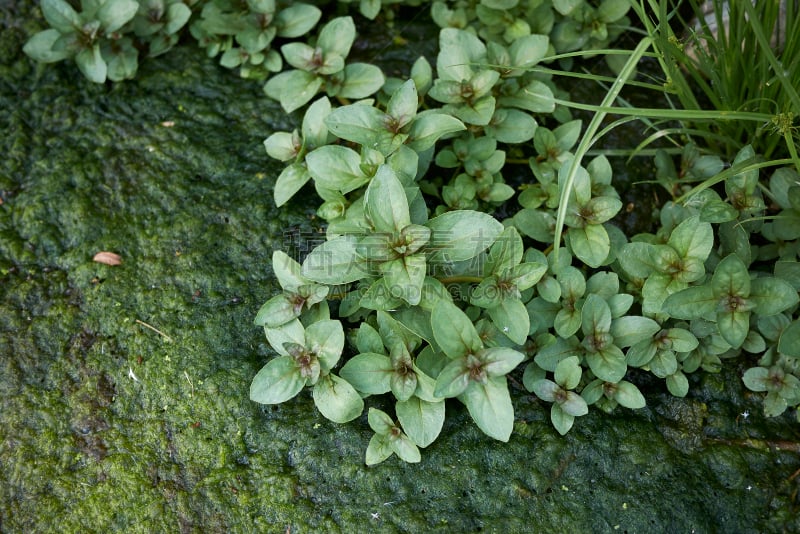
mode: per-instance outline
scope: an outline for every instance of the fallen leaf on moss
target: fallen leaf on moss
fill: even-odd
[[[121,256],[115,253],[111,252],[104,251],[98,253],[93,257],[93,261],[104,264],[112,266],[121,265],[122,261]]]

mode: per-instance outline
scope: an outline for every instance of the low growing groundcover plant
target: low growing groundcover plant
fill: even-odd
[[[432,2],[429,15],[440,28],[436,58],[419,57],[405,79],[388,77],[376,65],[348,60],[362,17],[392,19],[403,2],[360,1],[358,16],[297,2],[211,0],[204,2],[85,0],[78,10],[64,0],[42,0],[42,12],[52,28],[35,35],[24,48],[33,57],[46,62],[72,58],[90,81],[120,80],[135,74],[137,51],[165,52],[185,25],[207,52],[245,77],[265,81],[264,92],[299,120],[294,131],[272,133],[264,142],[267,154],[287,164],[275,181],[274,200],[280,206],[299,196],[320,198],[316,214],[328,224],[305,258],[275,250],[271,266],[283,291],[265,302],[255,318],[276,354],[252,380],[250,398],[265,405],[286,402],[309,388],[318,411],[341,424],[361,417],[373,396],[392,396],[394,414],[369,406],[366,419],[374,434],[366,449],[366,464],[376,464],[393,455],[415,463],[442,431],[448,397],[463,402],[476,425],[490,437],[507,442],[514,428],[514,406],[507,376],[515,374],[526,390],[548,404],[552,425],[563,435],[592,407],[605,411],[644,408],[643,375],[656,376],[674,396],[687,396],[694,371],[715,372],[734,359],[749,367],[741,377],[748,389],[764,393],[764,413],[773,417],[800,406],[800,320],[798,316],[800,212],[800,164],[795,147],[794,117],[800,114],[800,101],[790,81],[797,77],[798,46],[791,37],[779,52],[771,50],[761,23],[773,14],[750,9],[743,28],[767,63],[788,66],[771,81],[784,87],[774,108],[701,110],[688,79],[699,69],[696,85],[713,76],[713,54],[731,54],[722,37],[676,34],[669,24],[677,12],[665,1],[640,4],[622,0],[582,1],[466,0]],[[625,209],[609,160],[622,152],[592,148],[608,133],[630,120],[641,120],[649,132],[638,146],[620,147],[627,156],[654,157],[654,175],[640,178],[661,185],[668,200],[659,204],[649,231],[627,235],[615,221]],[[677,97],[681,109],[634,108],[622,98],[624,84]],[[570,101],[567,79],[585,77],[605,90],[600,104]],[[717,43],[704,49],[707,61],[673,68],[681,48],[699,38]],[[662,64],[665,85],[636,80],[634,71],[644,55]],[[581,72],[586,58],[605,59],[617,76],[605,77]],[[632,51],[607,48],[623,32],[639,41]],[[727,125],[760,124],[740,140]],[[574,108],[593,112],[590,122],[573,117]]]

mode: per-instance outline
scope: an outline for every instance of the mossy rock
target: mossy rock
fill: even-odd
[[[319,231],[308,200],[301,197],[286,209],[273,208],[272,185],[281,168],[265,156],[261,142],[273,131],[291,129],[298,122],[263,97],[259,85],[239,79],[192,46],[180,46],[162,58],[143,62],[136,81],[100,86],[86,82],[72,65],[35,66],[20,53],[20,32],[30,34],[27,12],[5,9],[0,46],[7,53],[0,66],[0,202],[0,480],[0,530],[11,532],[163,531],[200,532],[385,532],[655,531],[740,532],[800,530],[796,507],[799,433],[788,417],[765,421],[758,400],[743,393],[739,368],[694,379],[689,399],[673,399],[655,382],[645,389],[649,408],[606,415],[594,410],[563,438],[549,426],[548,409],[518,387],[512,387],[518,419],[510,443],[493,442],[476,428],[462,406],[451,401],[443,433],[415,466],[394,459],[367,469],[363,457],[370,434],[365,416],[343,427],[321,418],[307,393],[281,406],[264,408],[248,401],[248,385],[272,353],[252,320],[261,304],[276,291],[269,260],[274,249],[288,247],[293,234]],[[120,254],[123,264],[111,266],[91,261],[100,250]]]

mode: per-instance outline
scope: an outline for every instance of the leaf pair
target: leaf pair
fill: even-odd
[[[515,350],[502,347],[485,348],[483,343],[471,320],[455,305],[443,299],[434,308],[431,317],[431,324],[436,342],[450,361],[438,373],[434,394],[438,397],[458,397],[466,406],[471,416],[481,430],[489,436],[502,441],[507,441],[513,428],[514,412],[507,386],[505,375],[514,369],[525,357]]]
[[[279,101],[286,112],[289,113],[305,105],[322,89],[330,96],[359,99],[367,97],[380,89],[386,79],[378,66],[361,63],[345,64],[345,60],[355,39],[356,33],[355,26],[351,17],[339,17],[331,20],[321,29],[314,47],[301,43],[289,43],[282,46],[281,50],[287,62],[295,68],[272,77],[263,88],[267,96]]]
[[[342,423],[355,419],[362,413],[364,405],[360,395],[347,381],[335,375],[331,371],[338,361],[344,346],[344,333],[340,321],[320,320],[306,328],[296,319],[276,329],[265,328],[269,342],[280,355],[264,366],[253,379],[250,390],[250,400],[264,404],[278,404],[293,398],[306,386],[313,386],[313,399],[318,410],[331,421]]]
[[[750,318],[752,313],[762,316],[775,315],[797,304],[799,300],[797,291],[786,281],[776,277],[760,277],[751,280],[747,267],[737,255],[731,254],[722,260],[717,266],[709,283],[684,289],[668,297],[663,304],[664,312],[675,318],[684,319],[707,318],[715,321],[723,338],[734,348],[741,347],[750,330]]]

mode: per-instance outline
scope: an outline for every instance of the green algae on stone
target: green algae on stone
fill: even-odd
[[[370,434],[365,415],[349,425],[334,425],[316,413],[308,393],[283,406],[262,408],[247,399],[248,383],[272,353],[252,320],[261,304],[278,291],[268,263],[274,248],[287,248],[286,231],[314,231],[302,200],[279,211],[272,207],[272,184],[279,171],[263,153],[263,138],[296,125],[252,85],[217,67],[198,50],[181,46],[161,58],[143,63],[137,80],[114,86],[93,86],[66,65],[39,69],[20,56],[0,65],[0,124],[8,134],[0,139],[0,372],[0,524],[6,532],[90,531],[275,532],[411,532],[629,531],[798,531],[794,497],[800,460],[788,446],[800,439],[787,417],[765,422],[733,372],[703,377],[698,394],[684,401],[648,389],[649,408],[638,414],[620,409],[610,416],[592,410],[567,437],[559,437],[547,422],[547,408],[512,386],[518,417],[509,444],[493,442],[473,426],[464,407],[452,401],[442,435],[415,466],[392,460],[373,468],[364,467],[363,456]],[[124,263],[114,268],[90,261],[101,249],[120,253]],[[3,25],[0,44],[14,48],[14,34],[19,26]]]

